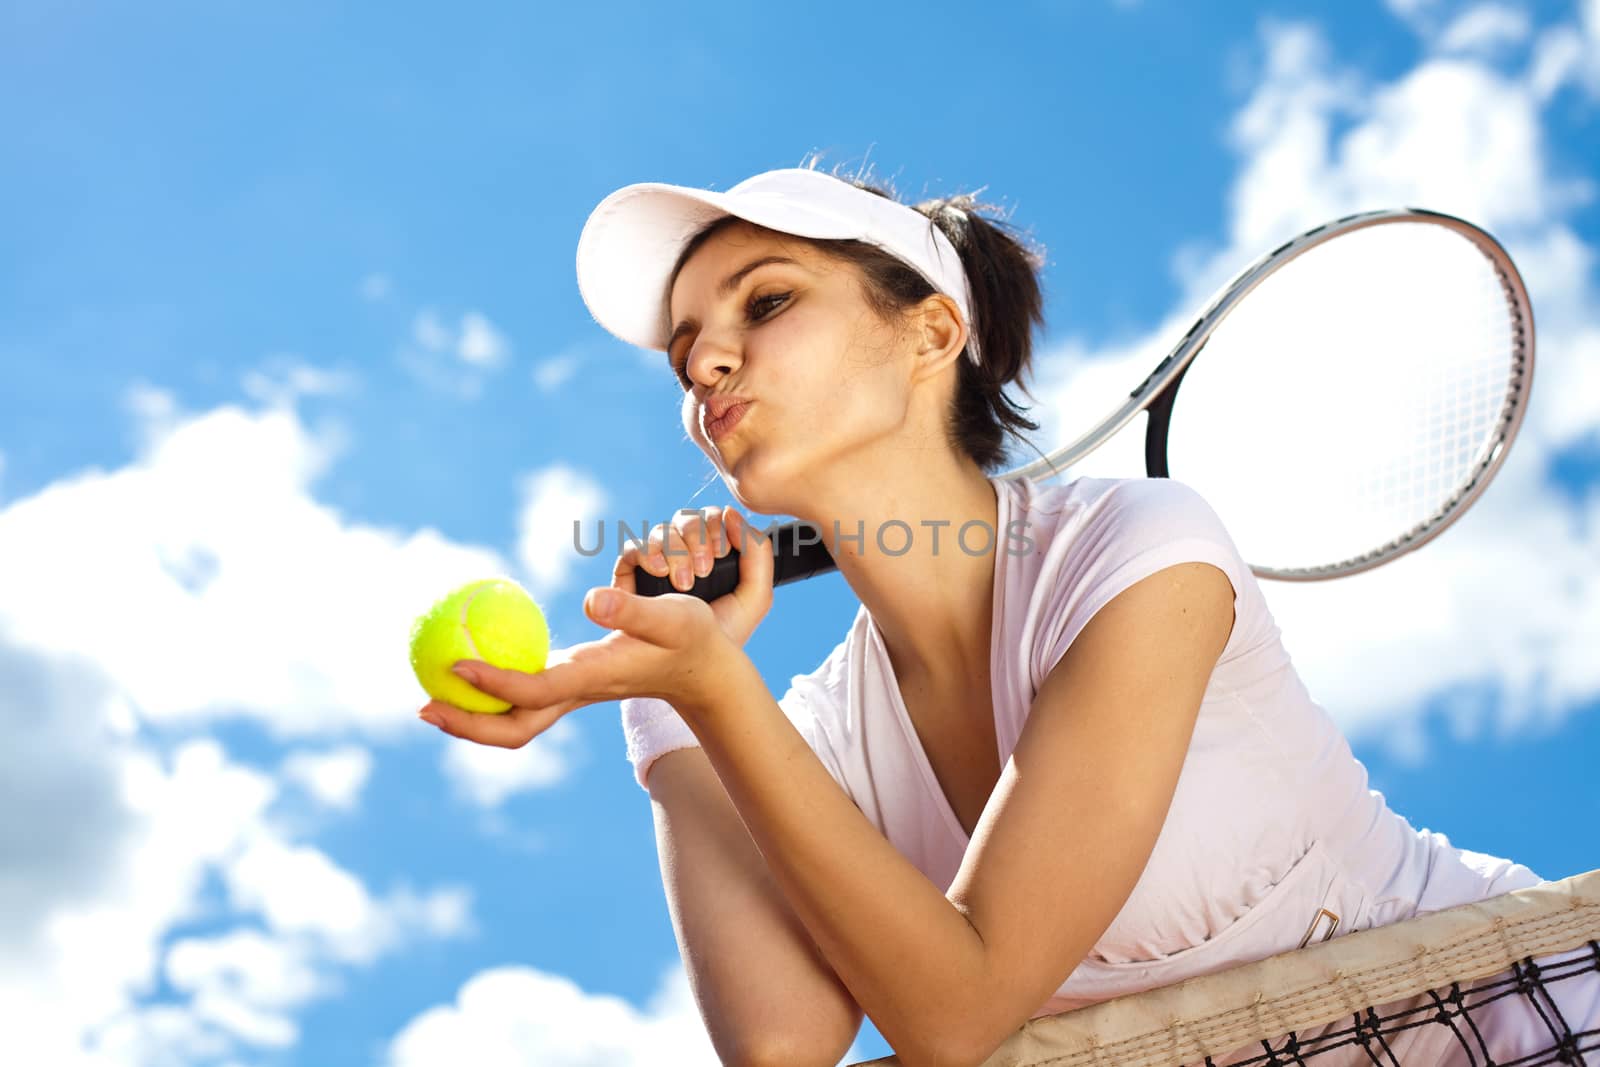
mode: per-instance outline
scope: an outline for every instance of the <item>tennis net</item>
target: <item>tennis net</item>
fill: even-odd
[[[980,1067],[1243,1067],[1435,1064],[1468,1067],[1533,1067],[1546,1064],[1600,1065],[1600,869],[1324,942],[1179,983],[1028,1021]],[[854,1067],[887,1067],[898,1062],[893,1056],[860,1063]]]

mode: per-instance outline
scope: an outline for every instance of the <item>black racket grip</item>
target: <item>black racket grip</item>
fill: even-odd
[[[803,522],[792,522],[772,528],[769,532],[774,552],[774,587],[837,570],[837,565],[822,542],[820,535],[814,526]],[[730,593],[738,586],[740,550],[731,548],[727,555],[714,561],[710,574],[696,579],[692,588],[683,592],[709,602]],[[658,577],[639,567],[635,567],[636,593],[649,597],[678,592],[667,577]],[[679,557],[668,555],[669,562]]]

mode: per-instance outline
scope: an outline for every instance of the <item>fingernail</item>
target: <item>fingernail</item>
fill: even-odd
[[[711,561],[707,555],[697,555],[695,563],[696,574],[701,577],[704,577],[710,573],[712,565]]]
[[[429,710],[424,710],[418,713],[420,719],[436,727],[442,727],[442,717],[436,712]]]
[[[476,685],[478,681],[477,675],[471,668],[460,665],[456,665],[451,668],[453,672],[471,684]]]

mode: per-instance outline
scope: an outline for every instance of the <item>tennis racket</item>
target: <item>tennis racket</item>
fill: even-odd
[[[1306,231],[1260,258],[1221,290],[1178,343],[1118,407],[1076,440],[1001,477],[1042,479],[1060,474],[1118,434],[1140,411],[1146,412],[1145,464],[1148,477],[1175,477],[1197,490],[1217,512],[1256,576],[1289,581],[1326,580],[1370,570],[1421,547],[1461,517],[1483,492],[1506,458],[1525,414],[1534,363],[1534,328],[1529,295],[1508,253],[1487,232],[1459,218],[1421,209],[1390,209],[1351,215]],[[775,586],[837,569],[815,526],[793,522],[772,528]],[[738,580],[738,551],[733,550],[687,592],[710,601],[733,590]],[[675,591],[669,581],[636,567],[636,589],[647,596]]]

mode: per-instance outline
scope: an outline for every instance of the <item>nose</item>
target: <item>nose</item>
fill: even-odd
[[[702,330],[695,339],[686,360],[685,372],[694,383],[710,386],[736,369],[742,364],[741,350],[736,339],[723,336],[710,330]]]

